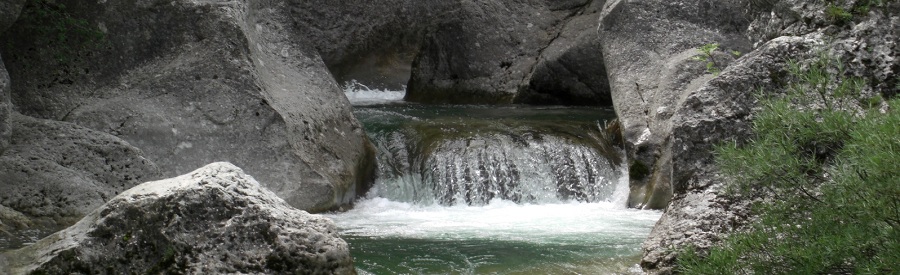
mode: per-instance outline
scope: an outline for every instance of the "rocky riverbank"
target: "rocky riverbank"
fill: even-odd
[[[408,86],[407,101],[431,103],[613,105],[621,123],[631,180],[630,207],[666,210],[644,247],[643,268],[655,272],[667,272],[683,246],[708,247],[748,220],[746,202],[724,196],[711,148],[719,142],[742,141],[749,137],[757,90],[780,91],[786,86],[786,63],[829,52],[847,64],[847,73],[867,79],[867,92],[892,98],[900,88],[897,73],[900,69],[900,5],[895,1],[838,1],[786,0],[764,1],[738,0],[725,1],[591,0],[541,1],[462,0],[296,1],[291,0],[103,2],[82,1],[0,0],[0,167],[0,185],[7,191],[0,195],[0,234],[10,234],[35,224],[71,225],[111,198],[144,181],[174,177],[216,161],[231,161],[295,208],[316,212],[344,207],[368,188],[374,177],[375,153],[338,84],[353,78],[375,87]],[[705,62],[697,61],[698,48],[715,44],[719,47],[707,53]]]

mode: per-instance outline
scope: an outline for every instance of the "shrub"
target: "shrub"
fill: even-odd
[[[860,79],[844,77],[841,65],[833,59],[824,57],[807,67],[792,63],[790,71],[798,84],[790,86],[786,95],[760,95],[761,109],[753,122],[754,138],[745,145],[727,144],[717,147],[717,163],[730,180],[728,191],[735,195],[762,198],[752,209],[759,218],[743,233],[735,233],[725,239],[724,243],[704,253],[688,247],[678,258],[678,271],[690,274],[809,274],[842,273],[885,274],[900,272],[896,265],[900,260],[900,168],[900,138],[900,99],[887,100],[888,112],[873,108],[862,111],[849,107],[850,103],[868,101],[860,97],[860,89],[865,85]]]

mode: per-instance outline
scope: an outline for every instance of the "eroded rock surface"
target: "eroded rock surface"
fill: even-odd
[[[349,103],[302,30],[296,29],[289,15],[291,8],[283,1],[200,2],[190,1],[160,2],[123,1],[110,2],[72,1],[63,12],[87,23],[68,34],[68,43],[62,46],[55,35],[34,35],[49,18],[36,16],[26,7],[21,18],[1,39],[7,42],[3,49],[12,81],[13,102],[20,111],[30,116],[67,121],[118,136],[144,151],[147,157],[158,165],[164,176],[178,175],[214,161],[232,161],[258,177],[262,183],[296,207],[312,211],[322,211],[347,203],[368,186],[373,170],[374,153],[357,120],[351,115]]]
[[[12,119],[13,131],[10,148],[0,155],[0,191],[0,204],[37,222],[61,225],[70,225],[117,194],[158,175],[157,167],[143,156],[142,152],[119,138],[70,123],[40,119],[14,114]]]
[[[674,197],[643,246],[644,255],[641,263],[644,268],[660,272],[668,271],[673,265],[679,251],[689,245],[701,249],[706,249],[717,243],[729,233],[741,228],[750,217],[749,200],[726,195],[723,190],[726,180],[718,174],[713,153],[715,145],[724,142],[744,142],[752,136],[751,126],[753,111],[756,107],[756,93],[761,89],[780,92],[786,84],[786,78],[773,78],[773,76],[787,77],[787,61],[813,57],[815,48],[822,45],[821,41],[812,38],[794,37],[782,37],[768,43],[730,65],[721,75],[703,84],[700,88],[690,92],[676,111],[672,120],[672,136],[674,141],[670,150],[673,158]]]
[[[73,226],[46,238],[32,246],[0,255],[0,271],[9,274],[24,274],[35,273],[58,274],[82,273],[87,274],[173,273],[188,274],[258,273],[263,274],[281,273],[302,274],[355,274],[347,243],[339,238],[334,224],[330,220],[295,209],[247,175],[240,168],[228,163],[214,163],[182,176],[165,180],[144,183],[117,196]]]
[[[704,63],[692,59],[698,54],[697,48],[710,43],[719,43],[722,50],[715,55],[716,67],[723,70],[735,58],[724,52],[734,50],[746,52],[750,49],[750,41],[743,35],[750,20],[742,13],[743,4],[738,1],[654,1],[608,1],[600,17],[599,33],[606,67],[609,76],[612,99],[623,128],[630,168],[632,195],[629,199],[629,206],[656,209],[665,208],[672,195],[672,183],[671,126],[670,121],[676,109],[688,94],[698,88],[707,80],[713,77],[713,73],[707,71]]]

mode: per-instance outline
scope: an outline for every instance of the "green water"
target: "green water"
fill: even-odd
[[[378,149],[378,179],[372,190],[349,211],[326,215],[336,222],[344,239],[348,241],[358,271],[362,274],[620,274],[634,272],[639,259],[641,245],[661,213],[654,211],[642,211],[623,207],[628,194],[627,175],[620,166],[619,149],[610,143],[601,128],[609,120],[615,117],[614,110],[607,108],[532,107],[526,106],[435,106],[388,102],[356,107],[354,111]]]

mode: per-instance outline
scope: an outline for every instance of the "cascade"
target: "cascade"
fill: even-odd
[[[347,212],[327,214],[338,224],[342,235],[349,243],[360,274],[554,274],[567,273],[602,274],[634,271],[640,252],[640,244],[660,216],[660,212],[626,209],[625,202],[628,193],[627,174],[623,171],[619,150],[610,144],[602,126],[605,121],[615,117],[613,110],[598,108],[504,106],[446,106],[402,103],[403,91],[371,90],[357,83],[348,83],[346,93],[377,150],[378,171],[376,183],[366,196]]]

